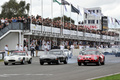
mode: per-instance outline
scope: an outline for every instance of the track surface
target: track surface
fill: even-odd
[[[0,80],[85,80],[90,78],[102,76],[114,73],[120,72],[120,57],[115,57],[112,55],[107,55],[106,58],[106,64],[102,66],[97,66],[93,64],[89,64],[88,66],[79,66],[77,65],[77,61],[76,57],[74,57],[71,59],[69,59],[69,63],[65,65],[61,63],[60,65],[51,64],[51,65],[46,64],[42,66],[39,63],[39,57],[34,57],[33,60],[32,64],[28,64],[22,65],[19,64],[13,65],[4,66],[3,62],[0,62]]]

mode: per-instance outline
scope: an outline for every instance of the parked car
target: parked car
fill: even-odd
[[[62,62],[65,64],[67,64],[68,58],[64,53],[63,50],[58,49],[55,49],[51,50],[47,53],[43,55],[41,55],[39,59],[40,61],[40,65],[43,65],[45,63],[51,64],[52,63],[60,64]]]
[[[99,50],[95,49],[86,49],[88,50],[81,51],[77,59],[78,63],[78,64],[80,67],[82,63],[85,65],[87,65],[87,63],[96,63],[98,65],[104,65],[105,63],[105,57]]]
[[[117,53],[116,51],[115,57],[120,57],[120,49],[118,49]]]
[[[15,51],[11,53],[10,56],[8,56],[4,57],[4,64],[7,65],[10,63],[14,64],[17,63],[25,64],[27,61],[29,65],[30,64],[32,63],[32,57],[29,55],[24,51]]]

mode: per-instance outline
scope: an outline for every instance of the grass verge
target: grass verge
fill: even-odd
[[[3,60],[0,60],[0,62],[3,62]]]
[[[95,79],[93,80],[120,80],[120,74],[116,74],[116,75],[109,76],[101,78]]]

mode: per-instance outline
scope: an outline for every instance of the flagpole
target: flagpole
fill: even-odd
[[[51,29],[51,33],[52,33],[53,21],[53,0],[51,0],[51,18],[52,22]]]
[[[43,0],[41,0],[41,13],[42,23],[41,28],[41,32],[43,32],[42,28],[43,30]]]
[[[64,23],[64,4],[63,6],[63,24],[62,33],[63,35]]]
[[[71,35],[71,8],[70,10],[70,37]],[[70,9],[71,7],[71,2],[70,4]]]
[[[77,25],[78,23],[79,13],[78,15],[77,13]],[[78,24],[77,26],[77,38],[78,36]],[[79,6],[77,4],[77,6],[79,10]]]
[[[31,9],[30,13],[31,17],[30,16],[31,20],[30,29],[32,28],[32,0],[30,0],[30,6],[31,4],[30,8],[31,6],[30,10]]]
[[[62,5],[61,5],[60,9],[61,7],[61,12],[60,10],[61,14],[61,36],[62,34]],[[62,3],[62,1],[60,2]]]

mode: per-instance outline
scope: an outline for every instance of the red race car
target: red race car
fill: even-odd
[[[89,49],[87,50],[81,51],[77,59],[78,63],[78,66],[81,66],[82,62],[84,65],[87,65],[87,63],[96,63],[96,65],[101,66],[99,65],[104,65],[105,63],[105,57],[100,51],[96,49],[91,49],[93,50]]]

